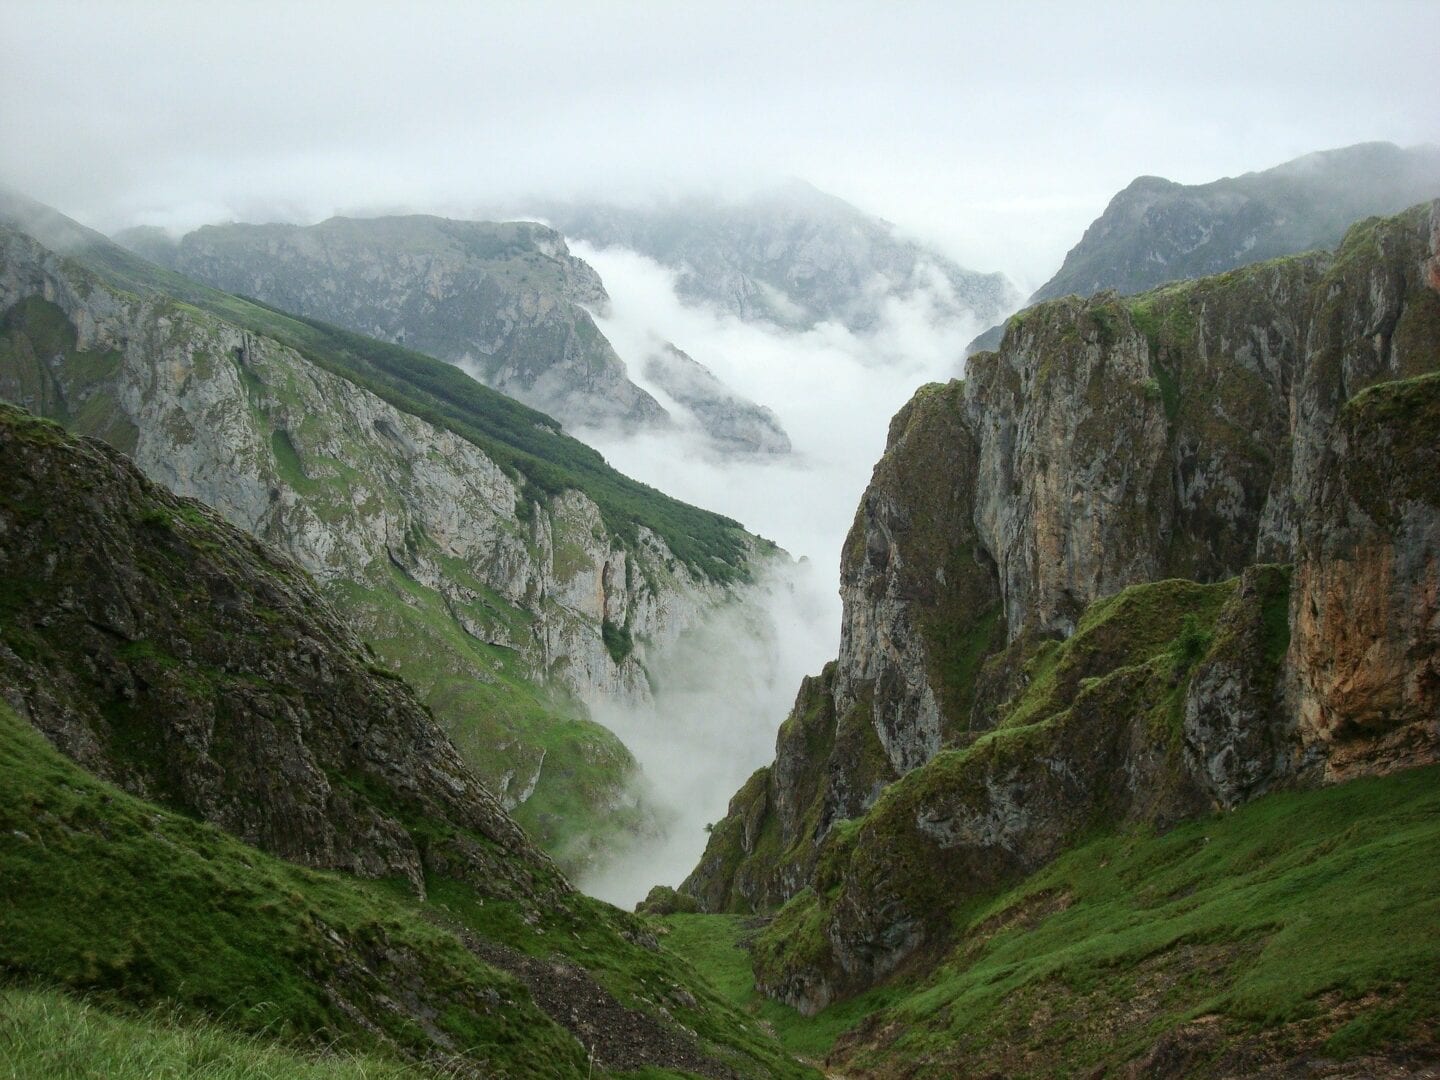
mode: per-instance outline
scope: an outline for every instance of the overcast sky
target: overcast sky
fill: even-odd
[[[926,238],[976,268],[1007,270],[1024,286],[1045,278],[1113,193],[1142,172],[1193,183],[1269,166],[1308,151],[1379,138],[1405,144],[1440,141],[1440,8],[1433,0],[1107,5],[1064,3],[557,3],[120,3],[8,0],[0,33],[0,178],[104,230],[139,222],[189,226],[214,219],[317,219],[335,212],[408,208],[450,211],[528,192],[610,194],[708,185],[727,190],[798,175]]]

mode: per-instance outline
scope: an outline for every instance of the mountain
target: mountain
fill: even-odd
[[[1388,143],[1370,143],[1313,153],[1264,171],[1197,185],[1184,185],[1153,176],[1139,177],[1115,196],[1067,255],[1059,272],[1029,299],[1033,303],[1070,294],[1086,296],[1107,288],[1131,295],[1169,281],[1194,278],[1313,249],[1333,249],[1353,223],[1372,215],[1389,215],[1422,201],[1440,196],[1440,147],[1424,146],[1402,149]]]
[[[366,219],[334,218],[310,227],[278,224],[206,226],[173,242],[153,229],[124,232],[116,239],[150,260],[223,291],[251,297],[288,312],[317,319],[461,365],[487,385],[560,419],[566,426],[664,427],[665,409],[628,378],[625,365],[599,331],[587,309],[603,310],[609,301],[597,273],[570,254],[561,235],[532,222],[472,222],[417,215]]]
[[[0,963],[10,980],[87,993],[97,1006],[159,1006],[298,1049],[354,1049],[387,1064],[444,1067],[447,1074],[574,1078],[649,1068],[664,1076],[807,1076],[655,944],[642,922],[577,894],[472,773],[419,699],[345,625],[301,566],[205,508],[151,483],[123,454],[8,406],[0,406],[0,822],[0,875],[8,883],[0,917]],[[26,1052],[6,1011],[6,1059]],[[33,1075],[74,1062],[75,1047]]]
[[[738,395],[725,386],[710,370],[673,345],[665,342],[646,358],[643,369],[647,378],[692,415],[713,444],[723,451],[746,453],[783,454],[791,451],[790,439],[772,411]]]
[[[737,202],[692,196],[646,208],[584,203],[539,203],[525,207],[569,236],[599,246],[621,246],[644,254],[675,271],[679,295],[690,302],[710,304],[745,319],[768,321],[784,327],[802,329],[833,321],[860,333],[878,327],[886,300],[930,292],[939,314],[990,322],[1013,309],[1018,298],[1004,276],[966,270],[936,252],[896,235],[893,226],[803,182],[794,181]]]
[[[482,386],[447,363],[237,299],[156,267],[43,207],[10,199],[7,218],[70,253],[59,255],[27,233],[0,227],[0,395],[127,452],[148,475],[179,493],[201,498],[228,520],[294,556],[388,664],[420,690],[472,768],[546,847],[574,869],[597,857],[621,835],[655,827],[651,811],[633,800],[634,760],[618,739],[587,718],[586,699],[645,701],[651,692],[645,662],[718,605],[733,605],[761,568],[780,567],[772,546],[747,535],[735,522],[674,501],[613,471],[596,452],[563,434],[555,421]]]
[[[751,947],[758,987],[808,1013],[841,1001],[860,1019],[831,1064],[879,1075],[954,1075],[958,1065],[1012,1076],[1054,1069],[1061,1047],[1091,1068],[1141,1075],[1282,1075],[1311,1055],[1376,1051],[1391,1070],[1411,1056],[1433,1063],[1440,945],[1429,886],[1440,866],[1424,815],[1440,754],[1440,650],[1435,601],[1440,580],[1440,213],[1440,201],[1353,227],[1335,254],[1303,254],[1124,298],[1113,292],[1046,302],[1010,319],[1000,350],[971,357],[968,380],[924,387],[896,417],[842,553],[843,625],[838,659],[804,684],[778,736],[776,758],[737,793],[682,891],[702,910],[775,915]],[[1237,815],[1211,855],[1201,855],[1220,813]],[[1355,925],[1313,925],[1335,903]],[[1190,820],[1172,844],[1157,838]],[[1103,1003],[1130,1000],[1124,1016]]]

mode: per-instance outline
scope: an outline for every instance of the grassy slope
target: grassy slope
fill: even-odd
[[[349,965],[343,988],[347,996],[411,993],[407,978],[425,995],[450,1001],[432,1023],[457,1046],[516,1076],[585,1075],[583,1056],[574,1040],[543,1015],[514,977],[483,964],[458,936],[469,931],[532,956],[564,956],[585,968],[623,1004],[648,1012],[692,982],[669,956],[632,943],[636,920],[587,897],[573,895],[535,920],[513,903],[482,901],[463,884],[430,878],[428,902],[416,902],[402,888],[294,867],[247,846],[216,829],[159,809],[90,776],[54,751],[36,731],[0,705],[0,875],[7,902],[0,906],[0,969],[20,979],[89,993],[107,1007],[179,1006],[187,1019],[221,1018],[228,1029],[388,1056],[387,1045],[432,1051],[432,1037],[399,1018],[377,1038],[356,1027],[323,983],[336,968]],[[721,999],[692,984],[693,997],[669,1000],[669,1011],[721,1057],[731,1060],[747,1075],[807,1076]],[[378,957],[399,953],[415,959],[397,972]]]
[[[13,987],[0,989],[0,1080],[46,1077],[50,1080],[146,1080],[190,1078],[217,1080],[413,1080],[434,1074],[376,1055],[302,1052],[262,1036],[242,1034],[212,1021],[198,1020],[174,1008],[159,1008],[134,1014],[118,1014],[60,991]]]
[[[953,952],[930,977],[832,1006],[810,1020],[756,996],[748,977],[749,957],[738,947],[743,920],[728,916],[671,915],[666,942],[734,1001],[774,1024],[788,1048],[822,1053],[842,1029],[869,1012],[865,1037],[841,1052],[839,1064],[889,1074],[902,1062],[924,1076],[951,1076],[956,1068],[1009,1075],[1076,1073],[1136,1057],[1162,1034],[1201,1017],[1218,1016],[1224,1042],[1240,1044],[1268,1030],[1277,1054],[1320,1043],[1326,1053],[1346,1058],[1397,1041],[1434,1039],[1440,1019],[1440,770],[1433,767],[1314,791],[1274,794],[1224,816],[1191,822],[1161,836],[1145,830],[1103,836],[1083,845],[967,916]]]

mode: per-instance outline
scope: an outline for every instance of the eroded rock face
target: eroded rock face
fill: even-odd
[[[468,222],[418,215],[375,219],[335,218],[314,226],[266,225],[206,226],[171,244],[143,234],[128,239],[146,257],[212,286],[461,364],[490,386],[561,419],[568,426],[662,427],[668,417],[656,400],[629,380],[624,364],[595,325],[586,308],[605,309],[609,299],[595,270],[570,254],[561,235],[534,222]]]
[[[298,565],[191,500],[177,498],[146,480],[126,457],[95,441],[73,441],[56,426],[0,405],[0,571],[6,580],[0,674],[6,700],[79,764],[138,795],[196,815],[266,850],[298,863],[374,877],[400,876],[422,895],[426,870],[470,882],[485,894],[532,901],[568,886],[469,770],[410,689],[377,665]],[[421,820],[429,822],[428,834],[410,831]]]
[[[785,894],[818,907],[819,938],[756,969],[768,990],[807,1009],[873,982],[943,935],[955,900],[1039,867],[1096,822],[1166,822],[1244,802],[1274,788],[1434,761],[1440,741],[1436,577],[1440,559],[1440,295],[1434,278],[1440,203],[1355,229],[1335,257],[1305,256],[1119,301],[1114,295],[1046,304],[1014,319],[1000,353],[976,356],[966,384],[923,388],[897,419],[844,551],[842,653],[832,674],[833,711],[796,707],[758,790],[731,809],[747,815],[744,834],[722,821],[687,889],[705,906],[760,907]],[[842,809],[858,823],[820,814],[828,792],[864,790],[877,772],[862,751],[837,752],[839,733],[863,715],[899,781]]]

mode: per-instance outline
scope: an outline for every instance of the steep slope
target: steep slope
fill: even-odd
[[[1013,289],[1003,276],[965,270],[934,251],[895,236],[892,226],[802,182],[795,181],[733,203],[695,196],[648,208],[576,203],[552,203],[526,208],[543,216],[568,236],[602,246],[621,246],[643,253],[677,272],[679,295],[691,301],[711,304],[743,318],[766,320],[786,327],[807,328],[819,322],[834,321],[860,332],[877,326],[886,297],[909,298],[919,290],[931,290],[944,314],[989,322],[1014,306]]]
[[[610,471],[598,454],[558,433],[553,421],[481,387],[449,365],[316,324],[302,323],[164,273],[70,223],[33,222],[26,224],[76,252],[96,273],[7,229],[0,238],[0,394],[118,446],[171,489],[204,499],[233,522],[287,550],[311,571],[375,646],[425,694],[470,762],[549,847],[570,860],[588,859],[614,830],[644,827],[645,814],[627,797],[633,762],[613,735],[586,720],[580,697],[647,697],[644,658],[733,593],[725,583],[745,577],[761,548],[732,522],[677,503]],[[170,287],[190,304],[151,290]],[[195,310],[201,302],[224,319]]]
[[[1440,577],[1440,203],[1355,227],[1335,257],[1300,256],[1123,300],[1111,294],[1046,303],[1011,320],[1000,352],[974,357],[967,383],[924,388],[898,417],[846,545],[841,579],[845,610],[839,662],[805,686],[777,741],[777,759],[737,794],[685,888],[706,910],[766,910],[792,897],[776,937],[786,943],[758,973],[769,993],[811,1009],[944,951],[966,904],[1042,867],[1093,830],[1173,821],[1243,804],[1270,790],[1416,766],[1440,759]]]
[[[212,286],[460,364],[488,385],[576,427],[619,424],[628,427],[664,426],[667,414],[652,397],[629,380],[625,366],[596,327],[585,307],[601,309],[609,302],[600,279],[588,265],[570,255],[560,234],[532,222],[469,222],[417,215],[368,219],[334,218],[310,227],[277,224],[207,226],[171,242],[151,231],[123,234],[118,239],[151,260]]]
[[[1311,154],[1263,171],[1197,185],[1183,185],[1157,177],[1139,177],[1116,196],[1067,255],[1060,271],[1031,297],[1031,303],[1072,294],[1084,296],[1109,288],[1131,295],[1165,282],[1204,276],[1298,252],[1335,247],[1351,224],[1368,216],[1392,214],[1419,201],[1440,196],[1440,148],[1425,146],[1403,149],[1387,143],[1371,143]]]
[[[198,504],[149,483],[128,459],[99,442],[72,440],[57,426],[4,405],[0,414],[0,673],[4,835],[0,852],[7,889],[0,958],[9,974],[100,990],[121,1001],[171,1002],[248,1027],[326,1041],[338,1037],[422,1061],[460,1056],[462,1069],[537,1077],[588,1075],[587,1050],[607,1069],[659,1068],[713,1076],[800,1074],[676,966],[646,946],[639,922],[576,894],[477,780],[406,684],[377,666],[299,566]],[[11,707],[74,761],[125,789],[125,794],[57,755]],[[344,874],[317,874],[270,857]]]

